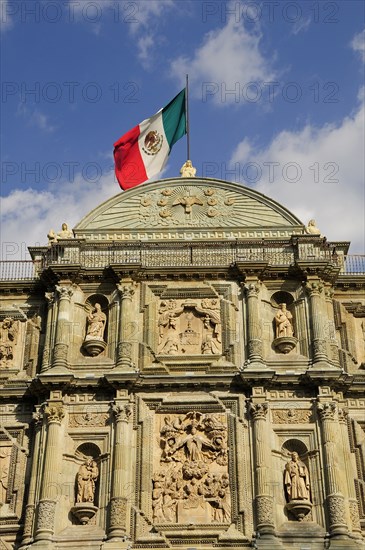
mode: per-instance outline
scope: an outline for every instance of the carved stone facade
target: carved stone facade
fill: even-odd
[[[199,178],[187,163],[182,178],[163,180],[123,192],[95,209],[70,232],[66,224],[57,235],[50,233],[48,246],[29,248],[38,268],[35,277],[0,280],[0,547],[28,550],[99,549],[230,549],[365,549],[365,514],[364,329],[365,323],[364,274],[349,268],[348,243],[327,241],[313,223],[306,226],[283,207],[264,196],[236,184]]]

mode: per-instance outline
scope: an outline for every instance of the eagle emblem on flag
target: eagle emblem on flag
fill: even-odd
[[[147,133],[147,134],[144,141],[144,145],[142,148],[145,153],[149,155],[153,155],[157,154],[160,150],[162,146],[163,142],[163,135],[159,134],[157,130],[152,130]]]

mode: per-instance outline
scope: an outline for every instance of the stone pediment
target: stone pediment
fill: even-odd
[[[220,180],[197,178],[172,178],[142,185],[117,195],[100,205],[83,218],[74,229],[75,237],[97,240],[132,240],[161,238],[174,239],[260,238],[283,237],[303,233],[305,227],[295,216],[282,206],[264,195],[241,185]]]

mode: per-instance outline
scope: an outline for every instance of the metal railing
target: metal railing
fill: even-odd
[[[343,264],[340,271],[340,275],[360,275],[365,274],[365,255],[348,255],[343,257]]]
[[[5,281],[20,281],[35,280],[39,277],[38,274],[40,266],[40,262],[35,262],[31,260],[17,260],[13,261],[0,261],[0,280]]]

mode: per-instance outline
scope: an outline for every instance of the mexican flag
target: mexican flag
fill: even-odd
[[[134,187],[159,173],[164,167],[172,147],[186,132],[185,91],[185,87],[168,105],[152,116],[130,130],[119,139],[114,145],[115,173],[121,188],[125,190]]]

